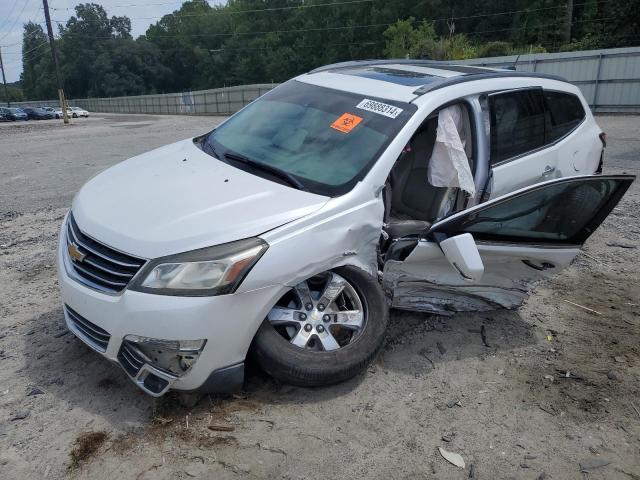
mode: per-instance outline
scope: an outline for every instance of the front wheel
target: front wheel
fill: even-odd
[[[260,366],[273,377],[284,382],[304,387],[326,385],[346,380],[364,370],[380,349],[384,338],[388,319],[388,309],[381,289],[375,278],[355,267],[341,267],[332,271],[324,272],[298,284],[283,296],[271,310],[259,329],[253,342],[252,351]]]

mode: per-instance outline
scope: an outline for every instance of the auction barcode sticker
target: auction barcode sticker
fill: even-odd
[[[394,119],[402,113],[403,109],[391,105],[376,101],[368,99],[364,99],[355,107],[357,108],[379,114]]]

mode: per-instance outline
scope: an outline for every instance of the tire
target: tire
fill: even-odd
[[[388,310],[383,293],[376,279],[360,269],[348,266],[339,268],[316,276],[298,285],[284,296],[273,308],[260,327],[252,344],[252,353],[258,364],[271,376],[285,383],[306,387],[329,385],[349,379],[364,370],[377,354],[383,342],[388,321]],[[304,284],[308,287],[313,308],[309,309],[310,303],[304,305],[299,291],[304,292]],[[288,315],[306,315],[306,319],[289,322]],[[323,308],[322,301],[337,291],[336,297]],[[320,293],[331,284],[335,290]],[[305,342],[298,339],[308,335],[309,340]],[[363,315],[358,316],[358,301]],[[303,332],[304,326],[311,326],[311,330]],[[359,320],[362,327],[356,328]],[[293,343],[304,343],[303,347]],[[348,314],[340,314],[346,310]],[[333,338],[335,345],[329,338]]]
[[[72,113],[72,118],[78,118],[78,115],[74,113],[73,115]]]

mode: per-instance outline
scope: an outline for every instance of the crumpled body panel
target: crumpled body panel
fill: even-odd
[[[485,311],[500,309],[516,309],[525,301],[531,290],[531,286],[473,284],[463,285],[450,285],[432,282],[403,271],[401,262],[389,262],[385,269],[383,285],[386,292],[392,294],[391,307],[400,309],[432,313],[443,315],[451,315],[456,312]]]
[[[511,244],[495,245],[479,243],[478,247],[483,260],[485,270],[482,279],[476,283],[466,281],[451,265],[435,242],[419,242],[413,252],[403,261],[387,261],[384,268],[383,287],[394,308],[427,312],[449,315],[455,312],[474,311],[486,311],[500,309],[514,309],[522,305],[539,280],[552,276],[570,263],[579,251],[574,247],[550,249],[542,249]],[[541,270],[528,266],[526,262],[534,265],[544,261],[555,266]]]

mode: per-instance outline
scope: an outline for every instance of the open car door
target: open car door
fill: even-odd
[[[436,223],[420,238],[398,240],[390,249],[384,269],[383,286],[393,297],[393,307],[404,309],[446,314],[458,311],[483,311],[501,308],[516,308],[523,302],[537,280],[555,274],[571,263],[584,243],[617,204],[636,177],[629,175],[599,175],[562,178],[530,186],[460,212]]]

